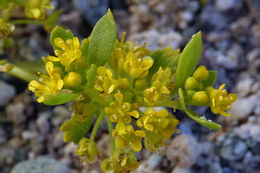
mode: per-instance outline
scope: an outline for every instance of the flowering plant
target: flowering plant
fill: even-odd
[[[101,168],[106,172],[125,172],[132,171],[138,167],[138,163],[135,153],[141,151],[143,142],[145,147],[152,152],[164,145],[164,140],[171,138],[172,134],[178,131],[177,126],[179,122],[174,116],[165,109],[157,111],[153,107],[165,107],[182,110],[191,118],[200,124],[210,129],[217,130],[222,126],[209,120],[186,107],[190,105],[197,106],[210,106],[212,113],[227,116],[231,116],[226,112],[237,98],[235,94],[229,94],[224,89],[225,83],[218,89],[213,88],[217,72],[208,70],[203,65],[196,68],[201,54],[202,44],[200,31],[194,35],[181,54],[179,49],[175,51],[172,47],[150,51],[144,46],[139,46],[129,41],[125,41],[125,34],[121,40],[117,40],[116,25],[110,9],[96,24],[90,36],[80,42],[71,31],[58,26],[51,32],[50,41],[54,49],[55,56],[43,57],[47,74],[39,73],[39,80],[32,80],[29,84],[29,90],[33,91],[38,98],[37,102],[49,105],[57,105],[72,101],[73,116],[59,128],[64,132],[64,142],[73,142],[79,146],[75,154],[83,158],[84,162],[92,163],[101,155],[95,141],[95,135],[102,121],[106,119],[110,136],[110,157],[102,161]],[[95,121],[90,138],[86,138],[85,135]]]

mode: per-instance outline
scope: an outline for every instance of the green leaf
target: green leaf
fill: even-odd
[[[178,62],[180,55],[180,51],[179,49],[175,50],[171,47],[167,48],[161,49],[156,50],[151,53],[151,57],[152,57],[154,61],[153,65],[149,71],[149,75],[151,75],[151,76],[158,71],[160,67],[166,68],[164,67],[169,67],[171,68],[171,72],[174,73],[176,72]]]
[[[74,142],[74,144],[78,144],[80,140],[81,139],[83,138],[86,133],[87,133],[90,128],[94,118],[94,115],[91,115],[86,121],[82,122],[77,119],[77,117],[73,116],[70,120],[66,121],[61,127],[60,130],[65,133],[64,134],[63,138],[65,142]]]
[[[218,130],[222,128],[222,126],[221,125],[211,121],[212,120],[207,120],[205,117],[198,114],[194,111],[187,108],[185,111],[186,114],[191,118],[203,126],[213,130]]]
[[[195,34],[186,46],[181,54],[179,62],[177,69],[176,76],[176,86],[180,88],[181,86],[182,88],[184,84],[186,79],[191,76],[195,69],[197,65],[200,58],[202,48],[201,33],[202,32],[197,32],[199,33]]]
[[[207,80],[203,81],[203,85],[206,86],[213,86],[216,80],[217,75],[217,71],[209,70],[208,69],[209,75],[209,76]]]
[[[96,77],[97,66],[94,64],[92,64],[90,68],[87,72],[87,84],[89,87],[93,87],[95,83]]]
[[[212,120],[207,120],[205,117],[198,114],[194,111],[189,109],[186,107],[183,95],[182,89],[180,88],[179,87],[178,94],[179,92],[179,97],[183,111],[191,118],[203,126],[213,130],[217,130],[222,128],[222,126],[216,123],[211,121]]]
[[[71,39],[73,39],[74,36],[72,32],[69,30],[68,29],[66,30],[63,28],[59,26],[56,26],[52,31],[50,37],[50,41],[54,49],[61,49],[59,48],[58,47],[54,45],[54,42],[55,38],[59,37],[66,41],[66,40]]]
[[[98,66],[104,65],[107,62],[111,56],[113,47],[116,40],[116,25],[112,14],[110,10],[109,9],[106,15],[105,15],[96,23],[90,36],[89,48],[89,52],[88,52],[90,60],[90,64],[95,64]]]
[[[60,10],[56,10],[58,11],[55,11],[49,15],[47,19],[46,19],[44,23],[44,27],[47,32],[49,32],[54,28],[57,23],[59,17],[62,11]]]
[[[70,94],[60,93],[62,94],[50,95],[45,98],[43,103],[46,105],[57,105],[66,103],[78,97],[80,95],[78,94]]]

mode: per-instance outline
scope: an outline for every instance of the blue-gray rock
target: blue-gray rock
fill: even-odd
[[[87,21],[93,26],[94,26],[97,21],[106,13],[109,7],[109,0],[74,0],[75,7],[79,9]]]
[[[149,158],[147,163],[149,167],[154,168],[158,167],[160,164],[162,160],[162,156],[161,156],[157,154],[152,154]]]
[[[2,81],[0,81],[0,106],[4,106],[14,97],[15,93],[15,88],[13,86],[6,83]]]
[[[233,138],[228,138],[223,144],[220,150],[220,156],[225,159],[228,160],[233,161],[241,159],[245,154],[248,149],[247,145],[241,140],[236,137],[231,137]]]
[[[15,166],[12,170],[11,173],[70,173],[70,169],[63,164],[55,160],[48,158],[39,158],[35,160],[30,160],[21,162],[16,165]]]

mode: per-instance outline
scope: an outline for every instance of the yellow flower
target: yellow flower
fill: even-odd
[[[27,17],[32,18],[39,19],[41,20],[45,18],[46,17],[45,14],[45,9],[51,9],[54,7],[50,6],[50,0],[27,0],[25,6],[25,13]]]
[[[171,69],[168,67],[166,67],[163,71],[162,67],[160,67],[157,73],[154,74],[152,78],[152,86],[156,87],[157,88],[162,87],[160,86],[165,86],[168,90],[172,91],[175,87],[174,82],[175,74],[173,74],[171,73]]]
[[[149,71],[153,64],[153,60],[152,58],[148,56],[141,58],[140,58],[135,54],[133,52],[129,52],[126,57],[126,62],[124,64],[124,68],[125,72],[131,76],[131,77],[135,79],[140,78],[144,78],[148,75]]]
[[[15,28],[13,24],[6,23],[1,17],[0,19],[0,38],[3,39],[7,38],[7,36],[13,32]]]
[[[100,152],[95,142],[90,140],[91,139],[86,138],[82,138],[79,143],[78,147],[75,154],[79,156],[80,157],[84,157],[84,164],[87,163],[88,160],[90,163],[94,163],[96,160],[96,156],[100,157]]]
[[[233,93],[229,94],[227,92],[225,89],[223,89],[225,86],[225,84],[222,84],[219,88],[218,90],[214,89],[211,91],[210,92],[210,103],[211,111],[215,114],[220,114],[224,116],[229,116],[231,115],[224,111],[226,111],[230,109],[232,103],[234,103],[237,99],[237,95]]]
[[[144,95],[144,100],[149,106],[153,106],[154,104],[155,103],[160,99],[162,95],[166,95],[171,93],[170,92],[166,86],[160,86],[159,88],[153,87],[145,89],[143,93]]]
[[[170,114],[169,114],[167,110],[161,110],[157,112],[155,112],[155,110],[151,108],[148,108],[144,113],[137,121],[137,125],[140,127],[144,127],[146,130],[151,131],[155,133],[157,133],[161,135],[161,137],[164,137],[168,139],[172,136],[171,135],[177,130],[175,129],[178,123],[178,120],[174,118],[175,117]]]
[[[55,55],[58,57],[52,56],[48,56],[48,59],[55,62],[59,62],[63,65],[65,66],[65,70],[68,71],[71,69],[71,63],[80,58],[81,56],[80,44],[78,38],[76,37],[72,38],[74,39],[69,39],[65,41],[61,38],[57,37],[59,38],[55,38],[54,43],[59,49],[60,47],[59,51],[57,48],[55,51]]]
[[[37,97],[40,97],[36,100],[40,103],[44,101],[45,97],[49,95],[53,95],[59,92],[62,88],[64,84],[63,79],[62,81],[60,74],[56,72],[58,71],[60,71],[55,69],[53,63],[51,62],[47,62],[46,65],[46,69],[48,73],[48,75],[44,74],[41,74],[40,77],[39,82],[35,80],[32,80],[29,84],[29,90],[33,91]]]
[[[117,82],[113,77],[112,72],[108,69],[102,66],[99,66],[97,70],[97,80],[95,82],[95,89],[96,89],[102,93],[102,95],[106,97],[107,96],[113,92],[117,87]]]
[[[116,100],[116,101],[110,103],[110,107],[106,107],[105,109],[105,113],[110,115],[110,121],[113,122],[117,122],[122,121],[128,123],[132,122],[131,121],[131,116],[138,119],[139,115],[138,111],[134,110],[135,111],[130,111],[131,109],[131,104],[127,102],[123,102],[123,95],[119,92],[117,92],[114,96]]]
[[[145,45],[141,47],[129,41],[125,42],[124,41],[125,35],[123,35],[123,37],[121,41],[116,40],[115,47],[113,50],[112,55],[109,61],[109,62],[113,69],[123,74],[125,73],[123,64],[125,63],[127,54],[130,52],[132,52],[138,57],[150,56],[150,50],[145,48]]]
[[[129,124],[124,124],[124,122],[123,121],[119,121],[116,126],[112,133],[113,138],[116,138],[115,143],[117,148],[122,149],[130,146],[130,148],[134,150],[136,152],[140,151],[142,149],[142,145],[141,141],[144,136],[145,138],[145,132],[141,130],[134,130],[133,126]]]
[[[104,172],[123,173],[127,173],[130,171],[134,171],[134,169],[138,168],[139,164],[137,161],[136,155],[135,154],[132,150],[128,149],[123,149],[125,150],[116,150],[110,158],[103,160],[101,164],[101,168]]]

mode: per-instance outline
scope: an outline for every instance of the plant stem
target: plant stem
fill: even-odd
[[[30,72],[26,70],[16,66],[13,66],[12,70],[8,71],[7,73],[8,73],[14,76],[27,82],[30,82],[32,80],[37,80],[39,77],[33,73]]]
[[[106,117],[106,118],[108,126],[109,133],[110,137],[110,154],[112,155],[114,153],[115,149],[115,141],[113,139],[112,133],[113,129],[113,125],[109,118],[108,114]]]
[[[102,111],[99,115],[97,120],[96,121],[96,122],[92,131],[90,138],[91,141],[94,141],[95,136],[98,129],[101,123],[104,118],[104,111]]]
[[[157,102],[154,106],[158,106],[169,107],[174,109],[178,109],[182,110],[181,104],[179,100],[168,100],[166,101],[161,101]]]
[[[40,25],[44,25],[44,21],[33,20],[29,19],[19,19],[15,20],[12,20],[8,21],[9,23],[18,25],[21,24],[33,24]]]

